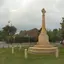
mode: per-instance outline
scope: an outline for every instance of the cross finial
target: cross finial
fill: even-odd
[[[43,14],[43,16],[46,12],[44,8],[41,10]]]

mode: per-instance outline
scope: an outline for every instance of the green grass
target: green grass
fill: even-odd
[[[59,50],[59,58],[56,58],[54,54],[46,55],[38,55],[32,54],[28,54],[28,58],[26,60],[24,57],[24,48],[22,48],[19,52],[19,49],[17,48],[15,48],[15,53],[13,55],[11,52],[11,48],[4,48],[0,49],[0,52],[2,52],[4,53],[0,53],[0,64],[63,64],[64,62],[64,47],[60,47]],[[5,52],[3,52],[3,51],[4,51]]]

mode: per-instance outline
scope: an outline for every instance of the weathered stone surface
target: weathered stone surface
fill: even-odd
[[[57,47],[53,47],[49,42],[49,40],[48,36],[46,32],[45,23],[45,14],[46,12],[44,8],[42,10],[43,15],[42,13],[42,29],[40,34],[38,38],[38,41],[36,45],[32,47],[29,47],[28,52],[31,53],[56,53],[56,51],[58,48]]]

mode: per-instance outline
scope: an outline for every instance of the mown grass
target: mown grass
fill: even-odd
[[[38,55],[38,54],[28,54],[28,58],[26,59],[24,58],[24,50],[25,48],[23,47],[20,51],[19,48],[15,48],[15,53],[13,55],[11,51],[11,48],[2,48],[0,49],[0,52],[2,52],[2,53],[0,53],[0,64],[64,64],[64,47],[59,47],[59,57],[57,58],[55,57],[55,54],[46,54],[46,55],[44,54],[44,55],[41,54],[41,55]],[[4,52],[3,52],[4,51]]]

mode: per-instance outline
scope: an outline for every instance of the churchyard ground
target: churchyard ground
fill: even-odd
[[[38,54],[40,55],[36,54],[29,54],[28,52],[28,57],[29,58],[25,59],[24,54],[24,49],[28,49],[29,48],[25,46],[21,48],[21,49],[20,51],[18,47],[14,48],[14,54],[12,54],[12,49],[10,48],[0,48],[0,64],[63,64],[64,62],[64,47],[62,46],[59,47],[59,57],[57,58],[56,59],[55,54],[40,54],[42,55]]]

